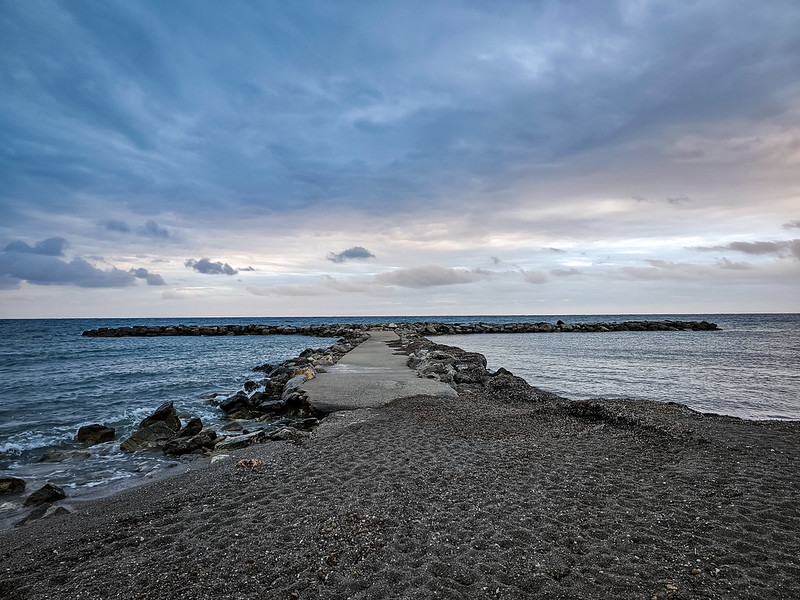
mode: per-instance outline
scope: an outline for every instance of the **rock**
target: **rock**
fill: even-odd
[[[261,403],[258,407],[259,411],[272,415],[272,414],[280,412],[287,408],[287,401],[281,399],[277,399],[266,402]]]
[[[66,495],[62,488],[48,483],[38,490],[34,492],[27,498],[23,504],[23,506],[38,506],[44,504],[49,504],[66,498]]]
[[[22,519],[15,523],[15,527],[21,526],[29,522],[43,518],[64,514],[70,514],[70,511],[61,506],[53,506],[50,504],[44,504],[34,509]]]
[[[300,374],[289,379],[284,386],[281,398],[286,399],[289,395],[298,390],[307,379],[306,375]]]
[[[307,367],[295,370],[291,374],[290,380],[300,375],[304,375],[307,380],[313,379],[315,376],[315,371],[313,367],[307,365]]]
[[[22,493],[25,489],[26,485],[25,481],[19,478],[11,477],[0,478],[0,495],[9,495]]]
[[[248,393],[253,391],[257,389],[258,385],[255,381],[249,380],[244,383],[244,391]]]
[[[87,452],[73,451],[52,451],[54,452],[45,453],[37,462],[41,463],[44,462],[63,462],[68,460],[85,459],[89,458],[91,454]]]
[[[221,428],[222,431],[230,432],[235,431],[241,431],[243,430],[243,426],[239,423],[238,422],[234,422],[226,425]]]
[[[145,428],[157,423],[163,423],[174,432],[181,430],[181,423],[172,401],[168,401],[160,406],[149,416],[142,421],[138,427]]]
[[[248,434],[226,438],[217,444],[215,448],[217,450],[223,450],[227,451],[246,447],[256,443],[264,441],[266,439],[266,435],[264,431],[259,431]]]
[[[302,432],[298,430],[291,427],[283,427],[270,434],[269,439],[276,441],[285,441],[294,439],[307,435],[307,432]]]
[[[113,440],[115,436],[115,429],[99,424],[94,424],[85,426],[79,428],[77,435],[78,441],[89,446],[91,446]]]
[[[176,437],[166,442],[162,448],[165,453],[176,456],[197,452],[201,452],[213,450],[216,444],[217,434],[214,430],[205,430],[191,437]]]
[[[219,406],[221,410],[227,414],[231,414],[246,411],[250,411],[252,407],[248,396],[244,391],[240,391],[232,396],[221,402]]]
[[[203,427],[202,422],[200,418],[193,418],[178,432],[177,437],[180,438],[184,438],[193,437],[197,435],[202,431]]]
[[[158,421],[146,427],[141,427],[119,446],[122,451],[131,451],[156,447],[161,445],[168,440],[175,437],[176,431],[171,428],[164,422]]]

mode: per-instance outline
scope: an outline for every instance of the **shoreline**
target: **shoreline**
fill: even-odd
[[[420,373],[451,383],[459,392],[458,398],[409,397],[381,408],[332,413],[307,437],[229,451],[230,458],[80,505],[74,514],[53,516],[4,534],[0,594],[12,598],[95,597],[126,598],[202,598],[210,589],[223,596],[280,598],[395,597],[438,594],[447,597],[547,597],[770,598],[800,596],[800,518],[792,507],[800,490],[795,475],[800,453],[800,422],[752,421],[695,412],[681,405],[629,400],[571,401],[537,389],[503,369],[489,374],[483,357],[400,330],[400,346]],[[236,467],[237,461],[250,458],[264,462],[256,467]]]

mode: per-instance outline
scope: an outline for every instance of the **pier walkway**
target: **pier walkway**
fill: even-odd
[[[400,340],[394,331],[370,331],[370,338],[346,354],[336,363],[303,384],[303,388],[307,393],[309,404],[324,412],[379,407],[399,398],[420,395],[447,397],[457,396],[456,391],[448,385],[431,379],[422,378],[406,364],[407,356],[396,352],[386,343]]]

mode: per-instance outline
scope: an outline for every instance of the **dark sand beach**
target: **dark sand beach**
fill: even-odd
[[[461,385],[456,398],[419,396],[396,400],[384,406],[332,413],[308,438],[252,446],[188,472],[73,507],[75,512],[33,522],[0,536],[0,599],[91,598],[162,599],[179,598],[472,598],[791,599],[800,597],[800,424],[792,422],[754,422],[693,412],[682,405],[618,400],[571,402],[548,395],[505,373],[481,385]],[[256,458],[264,464],[237,468],[238,460]]]

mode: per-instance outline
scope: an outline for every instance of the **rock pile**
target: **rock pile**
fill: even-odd
[[[348,332],[347,336],[339,339],[336,344],[324,349],[306,349],[297,357],[276,365],[265,364],[254,367],[253,371],[262,372],[266,377],[260,381],[246,381],[241,390],[219,402],[218,406],[228,419],[262,421],[266,424],[257,431],[245,431],[241,426],[235,427],[242,433],[227,435],[203,428],[200,418],[190,419],[183,428],[172,401],[166,402],[140,423],[136,431],[119,446],[122,451],[132,451],[159,448],[165,453],[174,456],[193,454],[208,454],[215,450],[231,450],[270,440],[287,440],[300,437],[317,424],[323,415],[309,404],[302,383],[315,377],[318,370],[335,363],[346,353],[366,339],[367,334]],[[233,427],[225,427],[222,431],[231,431]]]
[[[402,324],[398,327],[424,335],[496,333],[574,333],[633,331],[713,331],[721,329],[715,324],[704,321],[627,321],[620,323],[605,322],[587,323],[565,323],[560,320],[554,324],[545,322],[489,323],[447,323],[431,322]]]
[[[310,325],[301,326],[283,325],[279,326],[258,324],[238,325],[187,326],[180,324],[163,326],[140,326],[109,328],[101,328],[85,331],[81,334],[86,337],[147,337],[170,336],[232,336],[255,335],[301,335],[315,337],[347,338],[359,335],[370,329],[371,325],[344,324],[340,325],[336,324]]]
[[[308,404],[305,392],[300,388],[304,382],[315,377],[317,370],[336,363],[342,356],[367,338],[366,334],[352,335],[338,340],[336,344],[324,349],[306,349],[297,357],[286,361],[278,365],[265,364],[254,367],[254,371],[262,372],[268,377],[260,382],[246,381],[243,390],[220,402],[219,407],[229,418],[244,419],[262,419],[277,415],[297,417],[301,418],[322,416]]]
[[[564,323],[560,321],[554,324],[545,322],[491,323],[452,323],[430,322],[366,324],[339,324],[297,326],[285,325],[278,326],[255,324],[244,325],[190,326],[182,325],[105,328],[84,331],[82,335],[88,337],[145,337],[168,336],[231,336],[254,335],[301,335],[317,337],[351,337],[362,335],[371,329],[393,330],[409,329],[425,335],[488,333],[554,333],[577,332],[640,331],[707,331],[720,330],[716,324],[705,322],[667,320],[663,321],[628,321],[620,323],[603,322],[597,323]]]

